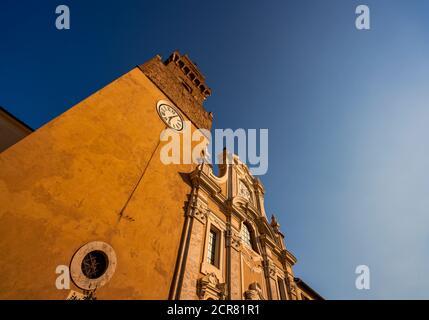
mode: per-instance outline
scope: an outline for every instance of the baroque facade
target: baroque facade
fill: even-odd
[[[189,121],[192,133],[199,129],[211,129],[213,115],[204,109],[203,103],[211,94],[204,77],[188,56],[175,52],[165,62],[158,56],[132,70],[39,129],[15,140],[15,144],[0,153],[0,299],[154,299],[309,300],[322,298],[303,281],[295,277],[292,269],[297,260],[286,248],[283,234],[275,217],[268,220],[264,207],[264,188],[260,180],[252,176],[246,165],[225,150],[221,156],[224,160],[216,176],[210,163],[163,165],[159,155],[165,142],[160,139],[160,132],[169,127],[180,132],[184,121]],[[24,125],[12,118],[7,125]]]
[[[191,173],[192,191],[187,216],[191,223],[186,224],[184,248],[188,250],[180,254],[185,262],[184,268],[179,271],[181,285],[178,288],[176,298],[193,299],[233,299],[264,300],[268,299],[283,300],[298,300],[306,293],[297,292],[292,267],[296,262],[296,258],[286,249],[279,223],[273,215],[269,224],[264,208],[264,188],[259,180],[253,177],[243,162],[234,154],[231,161],[224,160],[220,168],[219,177],[214,174],[210,164],[202,163]],[[224,159],[229,155],[225,152]]]

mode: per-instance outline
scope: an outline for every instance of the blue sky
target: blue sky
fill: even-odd
[[[211,1],[102,1],[20,1],[2,0],[0,6],[0,104],[33,127],[37,128],[139,64],[160,53],[165,59],[175,49],[188,53],[206,76],[213,93],[205,107],[215,115],[214,128],[269,128],[269,172],[261,178],[266,188],[266,208],[268,213],[276,213],[286,235],[287,246],[299,259],[295,272],[328,299],[346,299],[429,298],[429,170],[429,2],[425,0],[327,0]],[[71,31],[55,30],[55,7],[60,4],[69,4],[71,12]],[[365,3],[371,8],[371,31],[358,31],[355,27],[355,7]],[[371,269],[371,291],[358,291],[355,287],[355,268],[363,263]]]

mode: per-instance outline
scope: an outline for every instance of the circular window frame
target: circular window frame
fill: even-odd
[[[104,242],[99,241],[95,241],[86,244],[79,249],[74,255],[71,262],[70,271],[72,280],[76,286],[84,290],[93,290],[102,287],[108,283],[111,279],[116,269],[117,263],[117,259],[116,254],[113,248],[108,244]],[[88,278],[82,271],[82,263],[84,259],[87,255],[94,251],[100,251],[106,255],[108,261],[108,265],[106,270],[99,278],[93,279]]]

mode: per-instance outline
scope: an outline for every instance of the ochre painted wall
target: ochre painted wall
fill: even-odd
[[[159,136],[165,126],[156,113],[156,105],[159,100],[169,100],[140,70],[136,68],[52,121],[0,155],[0,299],[65,299],[70,292],[57,290],[55,286],[57,265],[70,265],[73,254],[83,245],[92,241],[105,241],[113,247],[117,256],[117,269],[110,282],[104,287],[97,290],[97,299],[167,299],[177,256],[184,218],[184,207],[191,189],[184,175],[194,169],[195,165],[163,165],[160,161],[160,149]],[[120,214],[124,207],[122,218]]]

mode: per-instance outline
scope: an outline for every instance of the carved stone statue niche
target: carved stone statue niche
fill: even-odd
[[[249,284],[249,290],[247,290],[244,294],[246,300],[265,300],[260,285],[256,282]]]

